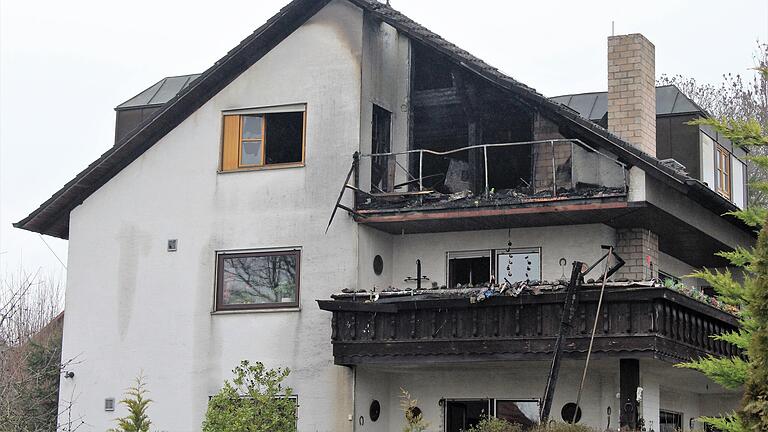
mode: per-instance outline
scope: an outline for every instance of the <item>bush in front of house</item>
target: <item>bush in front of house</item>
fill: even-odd
[[[597,432],[596,430],[586,426],[575,424],[570,424],[555,422],[551,422],[545,425],[538,425],[529,429],[525,429],[520,425],[499,418],[489,417],[482,420],[476,425],[467,430],[466,432]]]
[[[494,417],[486,417],[480,421],[477,425],[473,426],[465,432],[523,432],[522,426],[518,424],[514,424],[502,419]]]
[[[210,399],[202,428],[202,432],[296,432],[296,406],[292,389],[282,384],[291,371],[286,368],[268,369],[261,362],[252,363],[244,359],[233,371],[235,377],[231,381],[225,381],[224,387]]]

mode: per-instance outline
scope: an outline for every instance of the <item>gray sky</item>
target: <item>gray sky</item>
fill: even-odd
[[[119,2],[99,0],[1,0],[0,5],[0,276],[21,266],[32,271],[42,268],[46,273],[63,273],[61,265],[36,234],[11,228],[11,223],[24,217],[113,144],[114,135],[114,107],[165,76],[202,72],[270,17],[289,0],[231,0],[216,2],[137,0]],[[549,0],[527,1],[392,0],[392,5],[420,23],[547,96],[606,89],[606,40],[614,20],[616,34],[641,32],[656,45],[656,72],[694,77],[701,82],[718,83],[723,73],[748,73],[757,40],[768,41],[768,0],[702,1],[595,1]],[[46,237],[54,252],[66,262],[66,241]]]

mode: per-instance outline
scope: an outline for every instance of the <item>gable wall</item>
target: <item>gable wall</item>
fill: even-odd
[[[134,377],[144,371],[154,403],[150,410],[153,426],[165,431],[199,430],[209,397],[218,390],[239,360],[263,361],[268,367],[287,366],[293,370],[288,380],[299,397],[299,430],[342,431],[351,429],[351,376],[347,369],[331,365],[330,314],[319,310],[314,301],[357,282],[356,225],[341,212],[327,235],[323,232],[360,135],[362,12],[345,1],[335,0],[73,211],[71,221],[64,346],[64,359],[77,357],[74,379],[62,381],[62,402],[77,394],[73,417],[82,416],[86,423],[80,430],[103,430],[114,426],[113,419],[124,411],[103,412],[104,397],[118,398]],[[215,250],[301,246],[301,311],[222,314],[213,314]],[[297,168],[217,174],[221,136],[221,110],[291,104],[307,103],[306,167]],[[166,240],[178,239],[178,252],[166,253]]]

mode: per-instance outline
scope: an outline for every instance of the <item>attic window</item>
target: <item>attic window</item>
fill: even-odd
[[[305,130],[305,113],[304,106],[256,110],[240,111],[232,113],[225,113],[223,120],[223,140],[221,166],[221,171],[232,171],[287,166],[303,166],[304,158]]]
[[[716,191],[724,197],[730,199],[731,195],[731,160],[730,153],[724,148],[720,146],[717,146],[716,151]]]

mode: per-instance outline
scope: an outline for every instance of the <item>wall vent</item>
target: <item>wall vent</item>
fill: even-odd
[[[106,398],[104,401],[104,410],[107,411],[114,411],[115,409],[115,399],[113,398]]]

